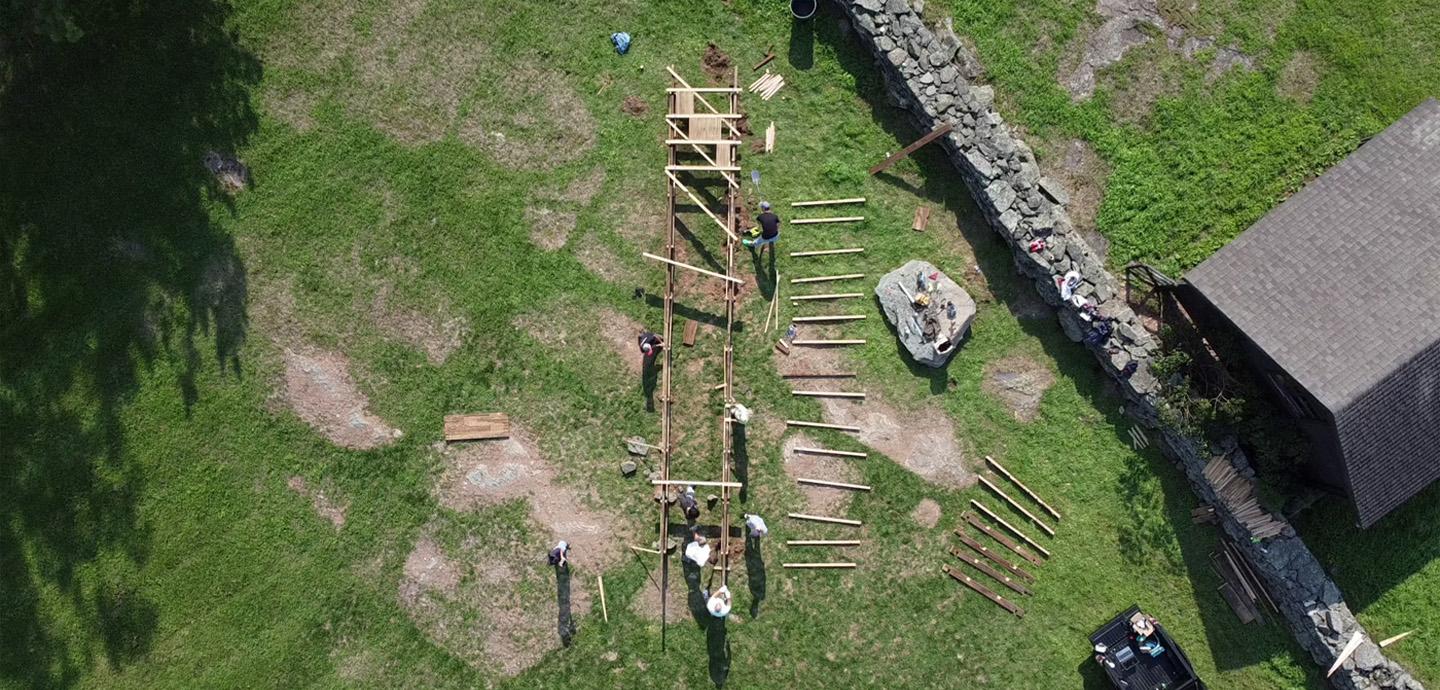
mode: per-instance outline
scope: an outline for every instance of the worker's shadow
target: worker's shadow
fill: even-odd
[[[707,652],[709,660],[709,671],[712,682],[718,687],[723,687],[728,678],[731,662],[731,652],[727,632],[725,618],[711,617],[706,629],[707,633]]]
[[[683,574],[687,587],[687,605],[698,627],[705,627],[707,619],[713,618],[708,613],[701,583],[702,568],[696,565],[686,557],[681,559]]]
[[[647,357],[642,360],[642,392],[645,399],[647,412],[655,412],[655,391],[658,379],[659,365],[656,357]]]
[[[745,562],[749,591],[751,595],[750,614],[752,618],[757,617],[762,602],[765,598],[767,585],[764,559],[761,550],[760,539],[752,536],[747,536],[745,552]]]
[[[576,630],[571,610],[571,573],[568,565],[555,567],[558,615],[557,624],[557,631],[563,645],[569,647]]]
[[[749,248],[751,260],[755,274],[756,285],[762,298],[768,301],[772,299],[777,288],[776,271],[776,255],[778,251],[775,245],[768,245],[767,248]],[[768,255],[768,261],[762,259],[762,255]]]
[[[746,428],[744,424],[734,423],[730,425],[733,430],[732,454],[734,461],[734,473],[735,481],[741,484],[738,496],[741,503],[747,502],[749,482],[748,476],[749,462]]]

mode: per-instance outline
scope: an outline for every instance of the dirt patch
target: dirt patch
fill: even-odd
[[[796,448],[806,447],[815,448],[824,446],[803,433],[795,433],[786,438],[782,448],[782,454],[785,472],[791,479],[808,478],[849,483],[859,483],[860,473],[849,464],[858,460],[796,452]],[[839,516],[844,514],[855,492],[850,490],[802,484],[797,484],[806,501],[806,512],[826,516]]]
[[[598,277],[607,282],[618,284],[633,280],[634,276],[609,244],[600,239],[597,233],[592,230],[581,239],[575,256],[585,268]]]
[[[344,526],[349,503],[341,503],[331,498],[334,492],[318,488],[312,488],[304,478],[299,476],[291,476],[287,482],[288,488],[299,495],[310,499],[314,510],[317,514],[331,523],[337,530]]]
[[[632,117],[641,117],[648,113],[649,107],[644,100],[637,96],[632,95],[625,97],[622,101],[620,108],[621,112]]]
[[[577,214],[573,212],[556,210],[540,207],[527,207],[525,211],[525,220],[531,226],[530,237],[532,242],[546,251],[555,251],[564,246],[571,231],[575,228],[577,221]]]
[[[557,193],[550,191],[540,193],[539,197],[554,201],[563,202],[577,206],[586,206],[603,187],[606,177],[606,171],[604,166],[597,166],[587,173],[571,182],[564,190]]]
[[[424,592],[438,592],[444,594],[452,594],[457,590],[461,577],[460,565],[446,555],[430,536],[422,536],[417,542],[407,558],[403,568],[403,578],[401,582],[400,596],[402,603],[414,605]]]
[[[1038,162],[1045,176],[1061,185],[1068,197],[1065,208],[1075,228],[1084,233],[1088,243],[1090,233],[1095,233],[1098,210],[1103,200],[1111,169],[1086,141],[1079,139],[1065,139],[1044,146]],[[1091,248],[1101,253],[1107,248],[1103,242],[1099,247],[1092,243]]]
[[[1318,59],[1311,53],[1304,51],[1297,51],[1283,69],[1277,79],[1276,90],[1281,96],[1302,104],[1308,104],[1319,84],[1320,78]]]
[[[393,287],[388,283],[381,286],[375,298],[371,312],[380,331],[388,338],[406,343],[424,353],[431,364],[439,366],[461,347],[471,331],[468,320],[463,317],[446,315],[449,311],[448,303],[442,298],[436,309],[438,315],[430,316],[411,309],[401,308],[392,304]]]
[[[918,525],[927,529],[932,529],[937,526],[942,516],[942,511],[940,505],[932,499],[928,498],[923,498],[911,513],[911,517]]]
[[[884,454],[924,479],[949,488],[963,488],[973,485],[976,481],[974,472],[966,466],[963,452],[956,439],[953,423],[943,411],[932,407],[902,411],[886,403],[881,396],[870,394],[862,405],[843,400],[827,399],[821,401],[824,420],[831,423],[858,426],[863,431],[857,436],[862,443]]]
[[[730,83],[733,76],[732,72],[733,62],[728,54],[718,48],[714,42],[708,44],[701,61],[704,72],[713,83]]]
[[[1158,11],[1157,0],[1097,0],[1095,11],[1104,21],[1086,35],[1082,32],[1070,53],[1070,57],[1062,58],[1059,80],[1075,100],[1084,100],[1093,95],[1097,84],[1097,76],[1100,71],[1119,62],[1131,49],[1153,41],[1152,30],[1166,26]]]
[[[540,313],[523,314],[515,319],[514,324],[547,347],[565,351],[576,351],[590,358],[597,340],[608,348],[625,371],[632,375],[640,375],[642,367],[642,359],[636,341],[643,327],[639,322],[608,307],[598,309],[588,308],[584,310],[574,305],[561,304],[552,306]]]
[[[465,511],[518,499],[528,500],[532,518],[551,532],[554,539],[563,539],[570,543],[574,552],[571,559],[576,566],[591,571],[600,571],[617,560],[621,554],[620,544],[612,536],[611,531],[617,519],[613,516],[587,506],[587,496],[573,489],[556,483],[556,473],[524,430],[512,427],[512,437],[505,440],[476,442],[447,448],[440,453],[445,467],[436,488],[437,498],[443,506],[459,511]]]
[[[503,165],[523,168],[547,170],[578,159],[595,146],[596,123],[582,99],[562,72],[521,65],[501,83],[491,84],[489,89],[482,89],[475,97],[470,111],[462,120],[457,134],[461,140],[486,152]]]
[[[1011,356],[988,364],[985,368],[982,387],[985,392],[1000,399],[1018,421],[1029,422],[1037,418],[1042,395],[1054,384],[1054,374],[1041,363],[1024,356]]]
[[[670,578],[665,609],[666,623],[673,624],[681,622],[690,617],[687,600],[687,592],[682,579],[673,571]],[[630,609],[636,614],[647,620],[658,622],[661,620],[661,595],[659,587],[647,579],[634,597]],[[652,568],[651,575],[657,583],[660,579],[659,568]],[[741,563],[736,559],[735,563]],[[732,578],[736,575],[732,572]]]
[[[363,450],[387,445],[404,434],[392,427],[368,410],[368,399],[359,389],[349,373],[349,360],[342,354],[314,349],[299,350],[288,348],[284,352],[284,397],[291,408],[300,418],[335,444],[345,448]]]
[[[266,110],[279,120],[293,127],[299,132],[307,132],[313,129],[315,123],[313,114],[319,99],[312,93],[297,89],[283,92],[275,91],[268,92],[265,97]]]

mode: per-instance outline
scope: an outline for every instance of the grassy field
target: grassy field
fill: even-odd
[[[0,470],[10,499],[0,504],[0,682],[12,687],[474,687],[698,687],[720,678],[737,687],[926,686],[943,677],[961,685],[1044,688],[1102,687],[1084,636],[1133,602],[1162,618],[1213,688],[1319,687],[1281,626],[1239,627],[1206,564],[1216,533],[1187,519],[1195,500],[1178,473],[1153,452],[1131,452],[1119,401],[1090,357],[1046,318],[937,151],[923,151],[880,179],[863,170],[915,135],[885,103],[869,60],[828,15],[793,32],[781,5],[736,0],[732,7],[710,2],[573,4],[194,2],[184,11],[140,5],[80,17],[86,40],[46,50],[2,91],[4,340],[0,342]],[[669,627],[667,652],[659,651],[659,623],[638,613],[652,569],[627,554],[605,570],[610,623],[594,611],[594,569],[576,568],[574,597],[591,601],[572,644],[506,676],[500,658],[524,652],[477,642],[511,619],[552,626],[555,584],[540,563],[550,535],[521,501],[457,510],[441,488],[455,455],[434,449],[446,412],[507,411],[554,469],[553,491],[613,517],[613,541],[645,545],[655,534],[648,488],[619,474],[623,436],[657,434],[639,379],[607,341],[607,323],[656,325],[660,274],[637,257],[662,243],[664,64],[700,81],[707,40],[733,55],[743,73],[773,43],[791,85],[774,101],[744,100],[753,123],[777,123],[778,151],[746,157],[770,200],[866,195],[864,225],[786,232],[786,250],[864,244],[865,259],[822,264],[878,275],[913,257],[928,258],[965,285],[981,304],[973,337],[943,372],[907,367],[871,301],[853,360],[865,388],[909,420],[941,415],[972,462],[989,453],[1003,461],[1066,515],[1020,621],[939,574],[959,513],[983,491],[939,488],[876,453],[855,470],[876,491],[856,497],[845,514],[866,521],[856,573],[786,573],[783,539],[827,534],[779,519],[802,500],[781,466],[776,418],[819,416],[819,406],[790,398],[760,328],[768,286],[746,293],[736,348],[738,395],[760,413],[746,445],[750,494],[742,507],[770,517],[762,590],[756,562],[737,572],[738,610],[722,636],[685,618]],[[342,450],[302,421],[282,393],[294,350],[342,353],[373,414],[405,435],[375,450]],[[1020,422],[982,383],[999,360],[1026,362],[1055,376],[1033,422]],[[686,405],[684,471],[715,476],[714,397]],[[417,543],[432,542],[456,567],[455,595],[407,595]],[[252,170],[253,186],[231,198],[198,165],[207,150],[236,151]],[[688,384],[717,380],[718,346],[712,331],[675,359]],[[700,262],[717,237],[697,215],[686,251]],[[937,501],[943,516],[932,530],[909,517],[923,497]],[[907,229],[916,203],[943,207],[924,234]],[[606,37],[620,29],[637,38],[629,56],[615,56]],[[780,257],[782,276],[821,271]],[[632,95],[648,108],[638,117],[620,109]],[[817,435],[827,444],[859,450],[854,440]],[[487,589],[514,595],[496,605]]]
[[[1421,1],[1371,3],[1352,0],[1156,3],[1162,20],[1188,37],[1216,37],[1215,47],[1235,47],[1251,58],[1253,67],[1214,74],[1215,48],[1186,58],[1160,35],[1099,75],[1094,98],[1076,103],[1060,83],[1101,21],[1089,3],[1060,0],[943,1],[930,11],[952,14],[957,32],[971,38],[1001,99],[1002,113],[1028,130],[1042,160],[1064,167],[1066,141],[1086,141],[1104,162],[1093,183],[1106,189],[1094,223],[1109,244],[1112,267],[1137,259],[1176,272],[1197,265],[1289,194],[1426,98],[1440,96],[1440,60],[1435,37],[1440,35],[1440,7]],[[1440,504],[1434,487],[1376,529],[1362,533],[1354,527],[1354,512],[1338,500],[1323,501],[1299,520],[1304,535],[1331,570],[1364,624],[1381,637],[1424,625],[1440,608]],[[1389,650],[1426,683],[1440,683],[1440,639],[1423,634]]]

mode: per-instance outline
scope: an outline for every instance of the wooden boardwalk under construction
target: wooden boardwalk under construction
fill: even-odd
[[[737,179],[740,133],[734,122],[739,116],[738,71],[733,71],[730,88],[694,88],[672,68],[666,67],[675,84],[667,89],[666,148],[667,225],[663,257],[661,262],[665,275],[663,339],[665,344],[660,382],[660,481],[656,487],[660,508],[661,598],[662,650],[664,646],[668,587],[672,465],[675,438],[673,432],[672,345],[675,341],[674,315],[677,270],[688,268],[722,281],[725,306],[723,344],[723,399],[719,427],[722,438],[722,470],[718,481],[720,504],[720,545],[713,564],[727,587],[730,569],[730,497],[735,484],[732,480],[733,442],[731,410],[734,401],[732,329],[735,321],[740,280],[735,275],[735,258],[739,235],[738,219],[739,185]],[[723,276],[681,263],[677,255],[677,223],[681,199],[696,207],[722,232],[696,234],[697,242],[711,236],[724,243],[726,262]],[[709,208],[694,188],[717,183],[724,185],[724,210],[719,213]],[[695,395],[709,394],[708,390],[691,392]],[[687,475],[685,479],[704,479]]]

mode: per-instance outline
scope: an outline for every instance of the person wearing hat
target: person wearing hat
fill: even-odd
[[[780,218],[771,209],[771,204],[763,200],[760,205],[761,213],[755,218],[761,230],[759,238],[742,240],[742,244],[753,249],[759,246],[761,255],[767,245],[771,250],[772,261],[775,250],[774,245],[778,241],[780,222]]]

